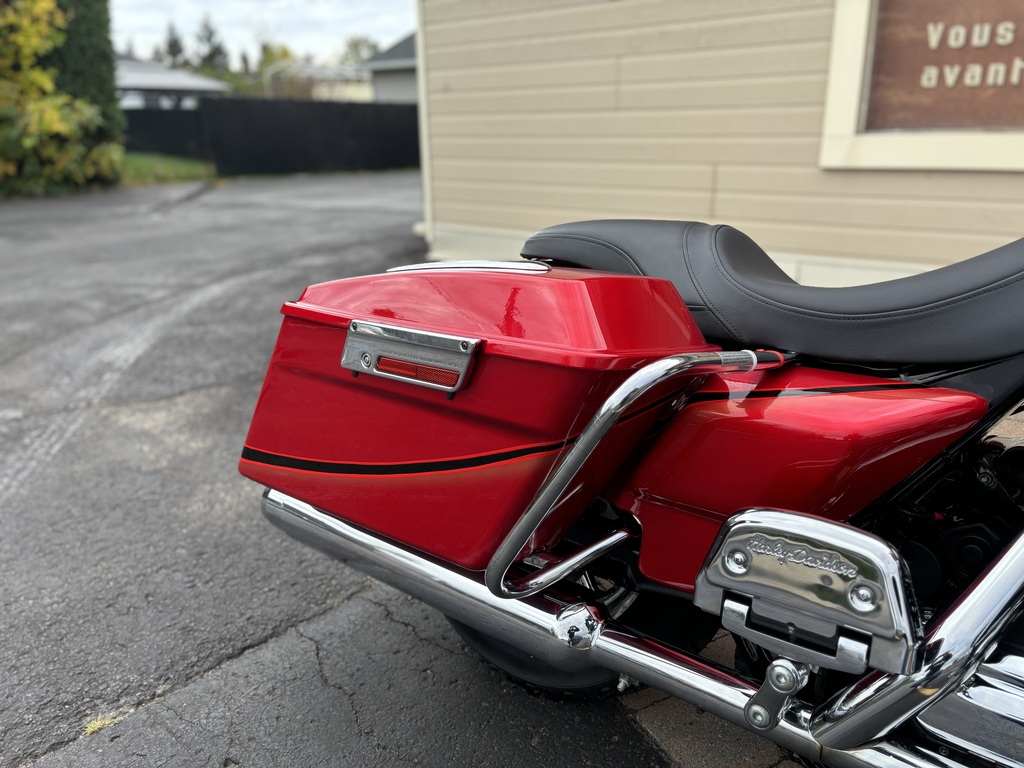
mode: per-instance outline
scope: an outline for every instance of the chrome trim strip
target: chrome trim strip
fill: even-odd
[[[1022,533],[928,631],[921,654],[921,667],[916,673],[908,675],[874,672],[834,697],[814,718],[810,728],[817,740],[827,748],[849,750],[881,737],[967,681],[990,652],[1007,626],[1020,615],[1024,606],[1024,536]]]
[[[388,273],[399,273],[446,270],[480,270],[527,274],[539,274],[548,272],[552,269],[548,264],[537,262],[530,262],[474,260],[465,260],[463,261],[441,262],[432,262],[394,267],[387,270]]]
[[[597,609],[583,604],[568,605],[542,594],[515,601],[497,597],[486,588],[477,572],[465,571],[388,542],[275,490],[266,489],[261,509],[270,522],[295,538],[385,582],[467,624],[502,639],[555,666],[568,670],[603,666],[658,688],[732,723],[745,727],[744,707],[758,689],[714,663],[608,627]],[[958,762],[911,744],[880,743],[846,752],[820,747],[810,734],[811,710],[792,705],[776,728],[762,735],[792,751],[839,768],[961,768]]]
[[[521,598],[545,589],[545,582],[538,578],[528,586],[508,582],[507,572],[543,522],[553,511],[599,443],[633,403],[652,388],[670,379],[684,374],[695,375],[704,373],[747,372],[759,367],[756,353],[747,350],[736,352],[715,352],[693,353],[670,356],[651,363],[634,373],[613,392],[597,411],[574,444],[541,487],[519,520],[493,555],[485,571],[485,583],[495,596],[506,598]],[[777,367],[782,362],[773,362],[762,367]]]

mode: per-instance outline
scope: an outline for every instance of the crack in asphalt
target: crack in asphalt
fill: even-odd
[[[361,710],[356,703],[357,692],[349,689],[342,683],[334,683],[328,675],[324,666],[320,641],[302,631],[301,624],[294,628],[296,634],[313,645],[316,664],[320,680],[325,686],[338,691],[344,695],[360,733],[371,740],[374,749],[377,754],[373,766],[394,765],[396,762],[409,765],[417,765],[416,761],[408,758],[384,742],[373,728],[366,725]],[[386,620],[406,626],[400,622],[394,621],[384,605],[365,596],[356,597],[376,607],[385,608]]]
[[[367,595],[360,598],[383,611],[387,620],[408,630],[417,640],[442,652],[448,654],[454,655],[458,652],[442,645],[431,638],[421,636],[416,625],[398,618],[387,603],[377,601],[371,595]]]
[[[246,654],[257,650],[293,631],[309,641],[316,642],[302,633],[300,627],[315,621],[349,602],[359,598],[376,584],[368,576],[359,586],[341,595],[329,606],[298,621],[276,626],[266,635],[217,659],[215,664],[178,684],[161,690],[159,694],[113,705],[113,711],[119,722],[148,707],[161,706],[185,723],[202,727],[199,723],[192,722],[177,712],[167,703],[169,698],[193,685],[199,680],[217,672]],[[18,764],[20,768],[29,766],[90,736],[83,731],[77,738],[65,740],[49,745],[47,749],[34,755],[26,756],[27,760]],[[173,739],[177,734],[167,731]],[[323,677],[326,684],[333,686]]]

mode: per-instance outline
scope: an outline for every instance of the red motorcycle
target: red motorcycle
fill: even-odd
[[[263,513],[284,531],[442,610],[466,642],[516,679],[553,694],[593,694],[646,683],[751,730],[809,759],[837,766],[1022,765],[1024,759],[1024,473],[1024,445],[993,432],[1024,398],[1024,240],[926,274],[865,287],[821,288],[797,285],[751,240],[733,228],[695,222],[585,221],[544,229],[525,242],[522,262],[433,263],[318,285],[283,307],[284,321],[242,455],[241,472],[265,486]],[[724,668],[698,655],[722,628],[736,638],[735,668]]]

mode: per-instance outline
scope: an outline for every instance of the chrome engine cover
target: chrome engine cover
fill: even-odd
[[[806,514],[753,508],[727,520],[697,578],[694,601],[701,609],[721,616],[723,627],[783,657],[820,667],[859,674],[869,668],[905,675],[914,670],[921,633],[905,565],[899,555],[886,541],[864,531]]]

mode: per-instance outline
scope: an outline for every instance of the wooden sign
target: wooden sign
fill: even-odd
[[[993,129],[1024,128],[1024,0],[879,0],[874,55],[865,127],[867,131],[897,129]]]

